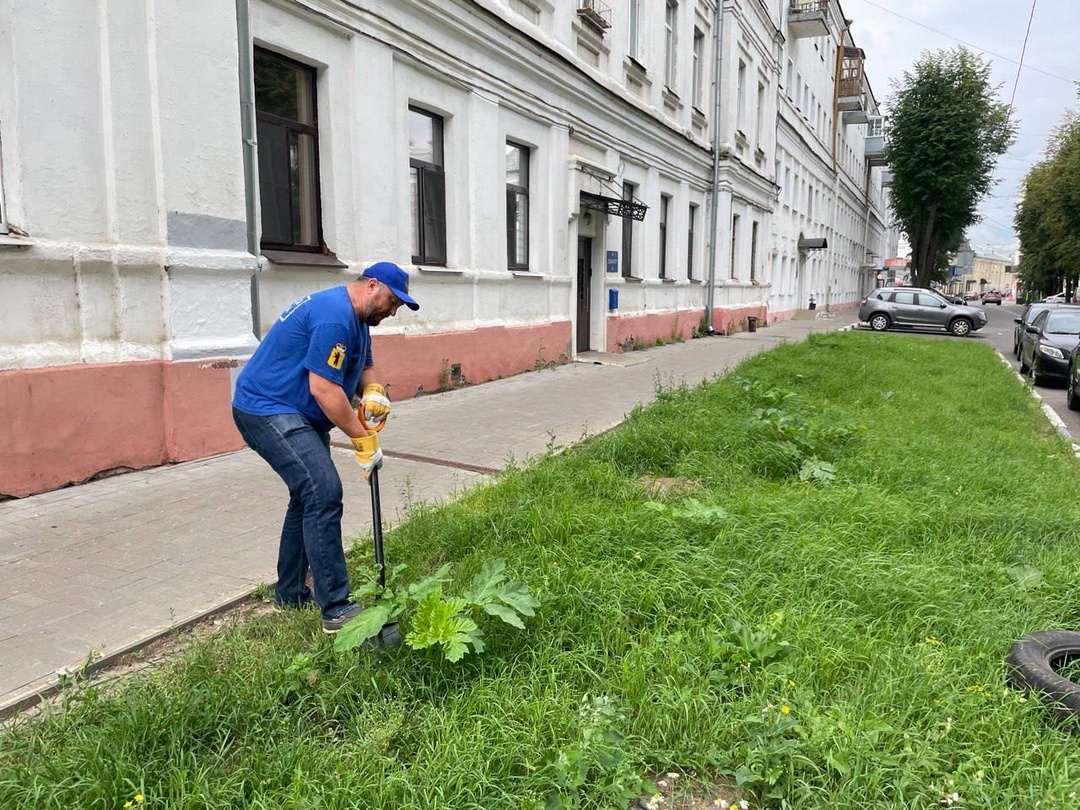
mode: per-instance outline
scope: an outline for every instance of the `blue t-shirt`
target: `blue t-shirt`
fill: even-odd
[[[232,406],[245,413],[262,416],[285,413],[301,413],[318,429],[328,430],[332,425],[310,392],[308,371],[341,385],[349,399],[354,394],[364,369],[373,365],[368,326],[360,321],[352,307],[346,287],[340,286],[304,297],[285,310],[271,328],[237,378]]]

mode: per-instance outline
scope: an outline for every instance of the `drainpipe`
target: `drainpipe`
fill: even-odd
[[[714,131],[713,144],[712,189],[712,203],[710,233],[710,248],[707,297],[706,334],[714,335],[714,312],[717,247],[719,171],[721,136],[722,43],[723,6],[724,0],[717,0],[715,48],[715,102],[713,124]]]
[[[250,291],[252,314],[252,332],[257,339],[262,340],[261,317],[260,282],[261,265],[259,255],[255,190],[255,168],[257,164],[255,125],[254,80],[251,30],[250,25],[250,0],[236,0],[237,37],[238,41],[239,93],[241,121],[246,217],[247,251],[256,258],[256,265],[250,280]]]

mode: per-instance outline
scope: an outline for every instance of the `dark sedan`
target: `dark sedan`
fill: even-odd
[[[1026,328],[1031,325],[1039,313],[1049,309],[1066,308],[1070,305],[1043,301],[1028,305],[1021,316],[1014,319],[1014,341],[1013,354],[1018,360],[1020,356],[1020,346],[1022,337]]]
[[[1059,307],[1046,310],[1037,315],[1030,326],[1026,327],[1021,340],[1020,353],[1020,370],[1022,374],[1030,374],[1032,381],[1037,385],[1049,380],[1067,380],[1069,373],[1069,357],[1080,338],[1080,307]]]
[[[987,292],[982,295],[982,302],[984,305],[989,304],[995,304],[999,306],[1002,304],[1002,297],[1000,292],[992,290]]]

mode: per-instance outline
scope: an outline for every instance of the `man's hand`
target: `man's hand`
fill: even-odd
[[[361,468],[364,479],[367,480],[372,471],[381,467],[383,462],[383,456],[376,433],[370,433],[369,435],[351,439],[354,449],[357,462]]]
[[[389,416],[391,408],[391,404],[385,393],[383,386],[377,383],[371,383],[364,387],[361,402],[363,410],[363,419],[369,426],[376,426]]]

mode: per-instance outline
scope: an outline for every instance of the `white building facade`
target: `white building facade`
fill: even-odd
[[[723,334],[743,328],[749,315],[771,321],[805,308],[812,294],[823,307],[856,304],[886,238],[879,185],[864,153],[867,123],[852,123],[877,111],[859,64],[859,99],[837,96],[837,48],[854,48],[837,2],[735,0],[723,4],[718,133],[715,89],[718,9],[711,0],[474,0],[265,0],[128,2],[6,4],[0,11],[1,289],[8,308],[0,327],[0,494],[23,495],[79,481],[104,470],[195,458],[241,446],[229,413],[232,379],[279,313],[304,293],[347,282],[375,261],[392,260],[407,268],[421,309],[381,325],[375,339],[375,361],[395,398],[506,376],[598,351],[615,352],[712,329]],[[809,13],[821,34],[795,35]]]

